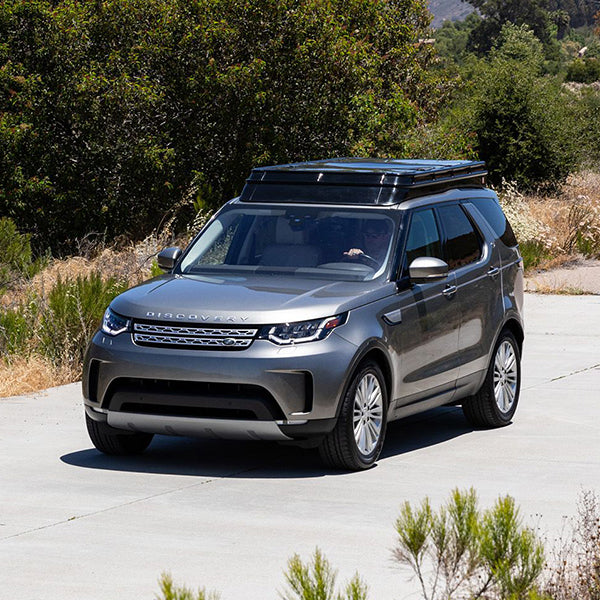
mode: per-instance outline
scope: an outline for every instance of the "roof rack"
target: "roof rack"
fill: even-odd
[[[484,161],[370,159],[362,158],[334,158],[324,160],[253,168],[240,197],[242,202],[261,202],[388,205],[396,204],[409,199],[458,187],[484,187],[487,173]]]

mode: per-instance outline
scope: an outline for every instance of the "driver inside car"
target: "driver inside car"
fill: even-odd
[[[391,234],[390,224],[387,220],[379,219],[371,219],[365,222],[362,234],[363,240],[362,248],[352,248],[344,253],[344,258],[357,261],[372,267],[379,267],[383,262],[386,256],[388,250]]]

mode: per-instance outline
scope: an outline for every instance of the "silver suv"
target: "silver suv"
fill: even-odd
[[[486,171],[482,162],[342,158],[253,169],[240,196],[225,204],[184,251],[170,247],[159,254],[158,263],[167,273],[122,293],[108,307],[101,327],[91,340],[85,361],[83,391],[88,432],[95,447],[109,455],[142,452],[156,434],[284,441],[318,447],[324,462],[336,468],[355,470],[371,467],[381,453],[387,422],[445,404],[461,404],[467,420],[477,428],[508,425],[517,409],[521,376],[523,271],[517,242],[494,193],[484,187]]]

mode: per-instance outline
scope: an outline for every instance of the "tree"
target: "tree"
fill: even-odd
[[[541,77],[543,54],[541,44],[529,28],[507,25],[503,28],[498,44],[476,74],[471,95],[468,101],[468,126],[477,134],[477,146],[480,157],[486,161],[493,182],[499,184],[504,179],[517,182],[523,188],[551,187],[560,183],[576,168],[578,157],[572,127],[575,115],[569,98],[556,79]]]
[[[467,0],[484,17],[478,26],[471,33],[469,47],[481,55],[487,54],[496,42],[504,25],[509,24],[529,26],[537,37],[547,49],[551,47],[552,43],[551,27],[552,23],[549,12],[549,0],[529,0],[525,2],[521,0]]]
[[[100,2],[7,0],[0,7],[0,215],[10,216],[38,247],[47,245],[64,252],[72,248],[75,239],[91,230],[114,235],[144,236],[173,208],[200,199],[213,208],[239,192],[252,165],[319,158],[339,154],[401,154],[405,132],[416,122],[434,113],[444,94],[443,75],[429,69],[433,50],[420,42],[432,18],[423,0],[111,0]]]

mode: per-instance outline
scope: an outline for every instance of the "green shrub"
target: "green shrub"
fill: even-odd
[[[44,260],[41,259],[33,260],[29,234],[20,234],[15,224],[11,219],[4,217],[0,219],[0,293],[6,287],[20,278],[33,276],[43,266]]]
[[[345,587],[344,593],[336,592],[335,586],[336,574],[329,562],[317,547],[310,562],[304,564],[298,555],[294,555],[288,562],[288,569],[284,576],[289,587],[281,597],[285,600],[367,600],[367,587],[357,573]]]
[[[441,116],[434,134],[434,148],[443,147],[444,137],[449,140],[450,155],[460,148],[464,157],[477,157],[486,161],[490,183],[499,187],[504,180],[514,182],[523,190],[536,190],[540,188],[555,188],[578,168],[581,154],[578,145],[579,125],[577,104],[572,94],[563,90],[559,78],[543,76],[544,53],[542,45],[527,26],[505,25],[495,47],[485,59],[467,58],[461,70],[463,84],[459,92]]]
[[[13,354],[26,355],[36,353],[46,357],[58,366],[68,366],[75,374],[80,371],[87,343],[100,322],[105,309],[114,297],[126,289],[127,284],[113,279],[103,280],[98,273],[72,280],[59,280],[46,295],[34,294],[27,303],[21,303],[9,308],[0,308],[0,351],[7,355]]]
[[[126,289],[127,285],[114,279],[103,280],[98,272],[85,277],[79,277],[75,280],[58,280],[43,302],[38,332],[41,353],[56,363],[70,364],[76,367],[81,365],[87,343],[100,322],[105,309],[114,297]]]
[[[539,76],[543,55],[539,44],[526,27],[518,28],[506,26],[501,43],[490,56],[490,60],[482,63],[480,72],[475,76],[473,94],[468,101],[470,125],[477,135],[477,147],[481,158],[486,161],[492,183],[500,185],[503,179],[516,182],[521,189],[535,189],[541,187],[557,187],[578,165],[577,141],[572,128],[575,113],[569,97],[563,92],[558,80]]]
[[[17,307],[9,309],[5,308],[0,308],[0,355],[6,356],[12,354],[16,354],[27,355],[31,351],[32,341],[35,329],[35,314],[37,306],[34,302],[27,305],[18,305]]]
[[[566,75],[566,80],[581,83],[591,83],[600,80],[600,60],[595,58],[586,59],[575,59],[568,67]]]
[[[519,245],[519,249],[524,262],[524,267],[525,271],[537,268],[540,264],[553,258],[552,254],[548,250],[542,243],[531,240],[529,241],[521,242]]]
[[[174,583],[172,578],[169,574],[163,573],[159,580],[159,584],[161,592],[161,596],[156,599],[159,600],[219,600],[220,595],[214,592],[207,593],[204,589],[200,589],[195,592],[188,588],[183,586],[176,586]]]
[[[448,502],[435,513],[427,498],[417,508],[405,501],[395,525],[398,536],[394,556],[399,563],[410,567],[418,578],[424,597],[430,600],[457,598],[519,599],[530,597],[544,566],[543,546],[532,531],[522,526],[514,500],[508,496],[498,499],[493,507],[482,512],[478,509],[476,492],[472,489],[465,492],[454,490]]]
[[[576,118],[573,124],[574,130],[574,135],[577,137],[580,148],[580,161],[584,167],[596,170],[600,167],[600,145],[598,141],[600,137],[600,91],[592,87],[584,87],[580,92],[576,104],[577,111]]]

